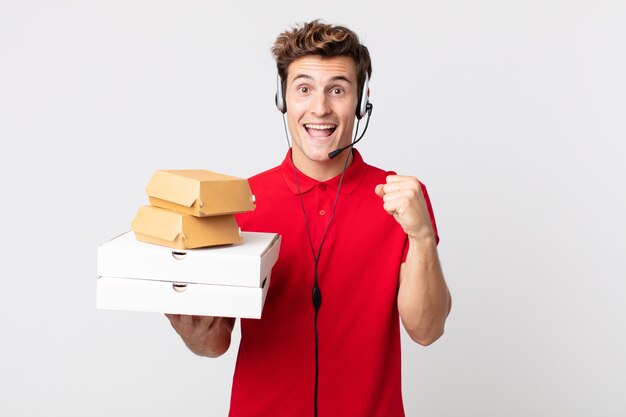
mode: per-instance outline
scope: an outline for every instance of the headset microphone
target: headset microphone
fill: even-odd
[[[373,105],[369,102],[367,102],[365,110],[367,117],[366,124],[364,129],[360,136],[354,141],[348,145],[344,147],[339,148],[333,151],[328,154],[329,159],[333,159],[343,152],[343,151],[352,147],[358,143],[363,137],[366,131],[369,124],[369,120],[373,109]],[[360,120],[357,121],[357,126],[356,130],[358,131],[358,124]]]

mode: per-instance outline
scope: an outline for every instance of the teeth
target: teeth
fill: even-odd
[[[316,129],[320,130],[333,129],[337,126],[333,125],[324,125],[310,124],[306,124],[305,127],[309,129]]]

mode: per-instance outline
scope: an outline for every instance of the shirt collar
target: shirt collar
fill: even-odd
[[[318,181],[306,175],[296,168],[294,171],[294,163],[291,158],[291,148],[280,167],[285,182],[288,187],[294,194],[298,194],[298,187],[301,194],[305,194],[313,188],[321,184],[325,184],[336,191],[342,174],[323,182]],[[341,186],[340,193],[345,194],[351,194],[361,182],[366,171],[366,165],[357,149],[352,149],[353,159],[351,164],[346,170]],[[295,170],[297,178],[297,183],[294,175]]]

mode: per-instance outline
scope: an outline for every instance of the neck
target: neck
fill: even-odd
[[[347,149],[338,156],[331,160],[319,161],[310,160],[300,152],[297,151],[292,148],[292,156],[294,164],[298,170],[309,177],[321,182],[327,181],[341,174],[345,165],[346,169],[350,166],[353,160],[352,151],[351,149]],[[347,161],[347,165],[346,167],[346,159],[350,159]]]

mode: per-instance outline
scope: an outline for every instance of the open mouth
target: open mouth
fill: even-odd
[[[312,138],[319,139],[323,139],[328,137],[333,134],[337,126],[332,124],[305,124],[304,126],[308,133]]]

